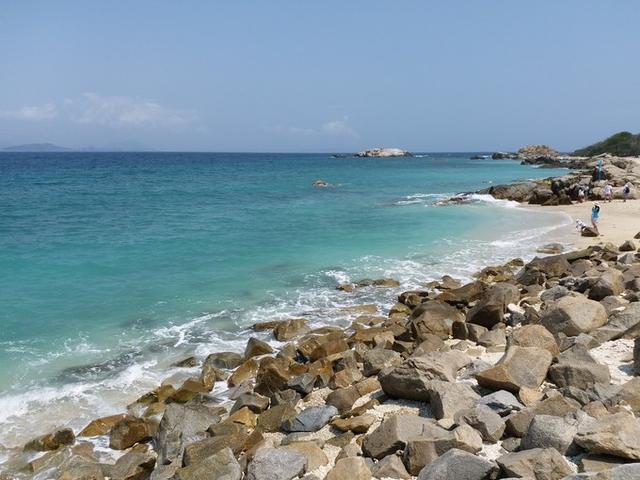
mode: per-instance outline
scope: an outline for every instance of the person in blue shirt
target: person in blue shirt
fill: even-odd
[[[598,225],[600,214],[600,206],[597,204],[595,204],[592,209],[591,212],[591,220],[592,226],[596,233],[599,235]]]

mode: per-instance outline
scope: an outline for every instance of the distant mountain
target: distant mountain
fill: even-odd
[[[629,132],[624,131],[615,134],[602,141],[581,149],[575,150],[574,155],[588,157],[598,155],[605,153],[609,153],[616,156],[636,156],[640,155],[640,134],[635,135]]]
[[[3,148],[2,151],[9,152],[62,152],[71,151],[71,149],[64,147],[59,146],[49,143],[36,143],[32,144],[27,144],[11,146]]]

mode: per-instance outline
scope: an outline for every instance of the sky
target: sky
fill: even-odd
[[[531,2],[461,0],[457,1],[299,0],[189,1],[20,1],[0,0],[0,145],[49,142],[73,148],[85,147],[193,151],[349,152],[376,146],[399,147],[415,151],[479,151],[512,150],[526,144],[544,143],[568,152],[622,130],[640,131],[640,3],[636,0],[574,0]]]

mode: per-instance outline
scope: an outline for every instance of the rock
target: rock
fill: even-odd
[[[636,249],[635,243],[631,240],[627,240],[617,249],[620,251],[624,252],[635,251]]]
[[[596,230],[589,226],[583,226],[581,229],[581,236],[586,237],[597,237],[600,235],[599,234]]]
[[[204,387],[205,391],[211,391],[215,385],[216,382],[221,381],[228,380],[229,374],[221,369],[220,369],[209,364],[205,364],[202,369],[198,382]]]
[[[288,370],[288,361],[280,358],[265,357],[261,361],[256,377],[256,383],[254,389],[255,392],[270,397],[277,392],[286,388],[286,385],[291,376]]]
[[[397,148],[372,148],[354,154],[355,157],[409,157],[413,155],[410,152]]]
[[[536,415],[533,419],[526,433],[522,439],[521,449],[525,450],[537,448],[554,448],[563,455],[572,454],[576,452],[570,452],[573,442],[574,437],[578,430],[577,421],[571,421],[566,418],[546,415]]]
[[[338,410],[334,406],[328,405],[323,406],[309,407],[304,410],[294,418],[290,419],[286,419],[283,423],[283,429],[288,432],[314,432],[319,430],[325,426],[334,416],[338,415]]]
[[[533,347],[547,350],[554,357],[560,354],[559,348],[553,335],[542,325],[525,325],[512,331],[507,343],[509,347],[513,346],[526,347]]]
[[[587,333],[603,325],[607,322],[607,316],[605,308],[598,302],[581,297],[566,296],[558,300],[554,307],[550,308],[543,316],[540,323],[545,327],[553,334],[563,333],[568,336],[574,336],[583,333]]]
[[[196,357],[194,356],[190,356],[173,364],[174,367],[183,368],[191,368],[196,366],[198,362]]]
[[[282,405],[277,405],[261,413],[257,419],[257,429],[262,432],[275,432],[279,431],[284,422],[292,419],[297,416],[297,412],[293,406],[286,404],[280,404]]]
[[[535,388],[539,387],[542,383],[552,362],[552,356],[548,350],[532,347],[522,347],[514,346],[509,348],[505,354],[496,365],[476,375],[476,379],[480,386],[494,390],[503,389],[516,392],[522,387]]]
[[[444,302],[436,301],[429,301],[418,306],[413,312],[410,318],[410,327],[416,339],[423,340],[429,335],[433,334],[443,339],[448,339],[451,333],[451,328],[454,321],[462,321],[464,317],[460,310]]]
[[[86,437],[99,436],[108,434],[112,427],[127,416],[126,414],[117,414],[112,416],[102,417],[94,420],[89,423],[78,435],[80,437]]]
[[[240,480],[242,477],[242,469],[240,465],[236,460],[233,453],[230,448],[225,448],[207,457],[197,464],[187,466],[176,471],[176,480],[206,480],[210,479],[223,480]]]
[[[333,406],[337,409],[340,414],[346,413],[361,396],[356,387],[353,385],[348,387],[335,390],[328,395],[326,399],[326,404]]]
[[[579,470],[582,472],[597,472],[610,470],[629,461],[618,457],[606,455],[590,454],[586,454],[579,460]]]
[[[560,277],[571,268],[566,255],[552,255],[554,256],[541,257],[536,257],[524,267],[524,270],[530,269],[531,270],[537,270],[545,274],[546,278]]]
[[[409,438],[403,455],[403,460],[408,472],[413,475],[417,475],[424,467],[434,461],[441,455],[454,448],[460,449],[473,453],[479,452],[482,448],[482,439],[478,433],[472,428],[467,425],[462,425],[451,431],[446,430],[434,424],[424,428],[420,435]]]
[[[375,422],[375,418],[373,416],[365,415],[356,416],[344,419],[339,418],[332,421],[331,425],[343,432],[347,431],[351,431],[356,434],[365,433],[369,430],[370,426]]]
[[[412,477],[406,470],[402,461],[397,455],[392,454],[385,457],[374,465],[372,472],[376,478],[387,478],[408,480]]]
[[[305,473],[307,465],[307,460],[304,455],[289,448],[263,448],[258,450],[253,459],[248,465],[245,480],[291,480],[300,476]]]
[[[332,470],[325,476],[326,480],[342,480],[346,479],[353,480],[370,480],[372,477],[371,472],[364,458],[360,457],[350,457],[348,458],[344,458],[338,461]]]
[[[291,443],[286,447],[302,454],[307,458],[307,471],[313,471],[329,463],[328,458],[322,449],[313,441],[300,441]]]
[[[273,348],[268,344],[254,337],[250,337],[247,343],[244,354],[244,358],[247,359],[254,358],[252,357],[273,353]]]
[[[635,375],[640,375],[640,337],[639,337],[634,340],[633,359],[633,366]]]
[[[254,359],[250,359],[238,366],[236,370],[228,377],[227,382],[229,387],[237,386],[254,378],[259,368],[258,362]],[[203,366],[203,376],[206,367]]]
[[[500,416],[487,406],[481,405],[474,408],[464,409],[458,411],[454,417],[455,422],[459,425],[465,424],[470,426],[476,430],[481,434],[483,440],[487,442],[494,443],[500,440],[505,430],[505,422]]]
[[[289,341],[298,336],[308,331],[308,328],[304,319],[290,319],[292,320],[287,320],[280,323],[274,328],[274,332],[275,338],[279,341],[284,342]]]
[[[148,452],[144,453],[141,452],[129,451],[118,459],[115,464],[110,470],[109,475],[112,480],[144,480],[149,478],[155,466],[156,460],[156,456]]]
[[[512,393],[505,390],[499,390],[488,395],[481,397],[476,403],[477,406],[485,406],[487,407],[502,417],[506,416],[513,411],[518,411],[523,409],[524,407],[516,397]]]
[[[210,426],[219,422],[221,412],[219,408],[196,404],[181,405],[176,403],[172,403],[167,406],[155,436],[154,441],[158,455],[158,464],[167,464],[179,461],[181,458],[183,445],[207,437],[206,431]]]
[[[468,384],[460,383],[453,383],[436,380],[431,380],[429,390],[429,401],[434,415],[437,419],[450,418],[454,418],[455,414],[460,410],[473,407],[480,397]]]
[[[453,448],[422,469],[418,475],[417,480],[488,480],[496,477],[498,473],[498,468],[496,464],[473,454],[459,449]]]
[[[640,461],[640,425],[637,419],[625,413],[617,413],[597,419],[589,419],[580,423],[575,439],[576,444],[591,453],[606,454]]]
[[[489,329],[493,328],[496,324],[504,322],[504,315],[507,311],[507,306],[512,303],[518,303],[520,296],[518,288],[514,285],[507,283],[496,283],[488,288],[483,295],[477,305],[470,309],[466,316],[466,321],[469,323],[480,325]]]
[[[366,352],[363,357],[363,375],[368,376],[377,375],[382,369],[399,365],[402,360],[400,354],[392,350],[380,349],[374,349]]]
[[[217,352],[219,353],[210,354],[205,360],[204,365],[209,364],[217,368],[228,369],[232,369],[238,367],[242,363],[243,359],[242,355],[234,352]]]
[[[621,294],[624,290],[624,275],[618,270],[611,268],[603,273],[589,289],[589,298],[595,300],[601,300],[608,296],[616,296]]]
[[[546,303],[557,300],[569,294],[570,290],[564,286],[560,285],[557,285],[553,287],[542,292],[540,296],[541,300]]]
[[[316,188],[327,188],[331,185],[329,183],[323,180],[318,179],[313,182],[312,186]]]
[[[151,433],[148,425],[145,420],[131,416],[127,416],[114,425],[110,432],[110,440],[109,447],[113,449],[122,450],[126,449],[137,443],[147,440],[151,438]]]
[[[507,433],[513,436],[522,437],[526,434],[531,422],[536,415],[550,415],[562,417],[568,414],[571,414],[579,410],[581,406],[577,401],[566,398],[560,395],[553,395],[531,406],[515,412],[506,417]]]
[[[444,292],[437,297],[438,300],[447,302],[453,305],[467,305],[479,299],[487,288],[485,283],[478,281],[476,281],[448,291]]]
[[[230,433],[208,437],[198,441],[190,443],[185,446],[182,463],[186,466],[199,463],[212,454],[229,447],[235,455],[240,454],[245,448],[248,438],[248,434],[246,429],[241,429]]]
[[[41,436],[27,443],[24,447],[24,451],[48,451],[55,450],[63,446],[72,445],[75,441],[75,436],[72,429],[65,428],[57,430],[52,433]]]
[[[506,347],[506,336],[504,328],[495,328],[486,332],[484,332],[478,339],[476,343],[487,348],[488,349],[494,347]]]
[[[267,409],[269,405],[269,399],[259,394],[253,393],[242,393],[239,397],[234,404],[229,413],[233,413],[244,407],[255,413],[259,413]]]
[[[552,365],[549,371],[549,379],[559,387],[573,387],[585,390],[597,383],[609,384],[611,379],[609,367],[595,362],[576,360],[561,360],[559,363]]]
[[[537,248],[535,252],[546,254],[559,254],[563,252],[564,251],[564,247],[562,244],[558,243],[549,243]]]
[[[308,372],[303,374],[292,378],[287,381],[287,387],[302,395],[306,395],[310,393],[313,389],[316,382],[317,376]]]
[[[400,414],[387,417],[376,430],[366,436],[362,444],[362,448],[365,455],[373,458],[380,459],[397,451],[405,448],[407,442],[410,438],[421,434],[425,427],[434,425],[432,420],[408,414]]]
[[[572,470],[567,461],[558,451],[552,448],[542,449],[537,447],[536,449],[526,450],[521,452],[511,453],[501,456],[497,460],[505,475],[521,478],[540,480],[559,480],[566,476],[571,474]]]

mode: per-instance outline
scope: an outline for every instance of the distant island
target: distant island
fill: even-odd
[[[355,157],[408,157],[413,155],[405,150],[397,148],[372,148],[354,154]]]
[[[34,143],[32,144],[28,144],[9,146],[2,149],[2,151],[9,152],[65,152],[72,151],[70,148],[63,147],[49,143]]]
[[[615,134],[602,141],[575,151],[574,155],[579,156],[590,157],[607,153],[616,156],[640,156],[640,134],[633,134],[627,131],[623,131]]]

